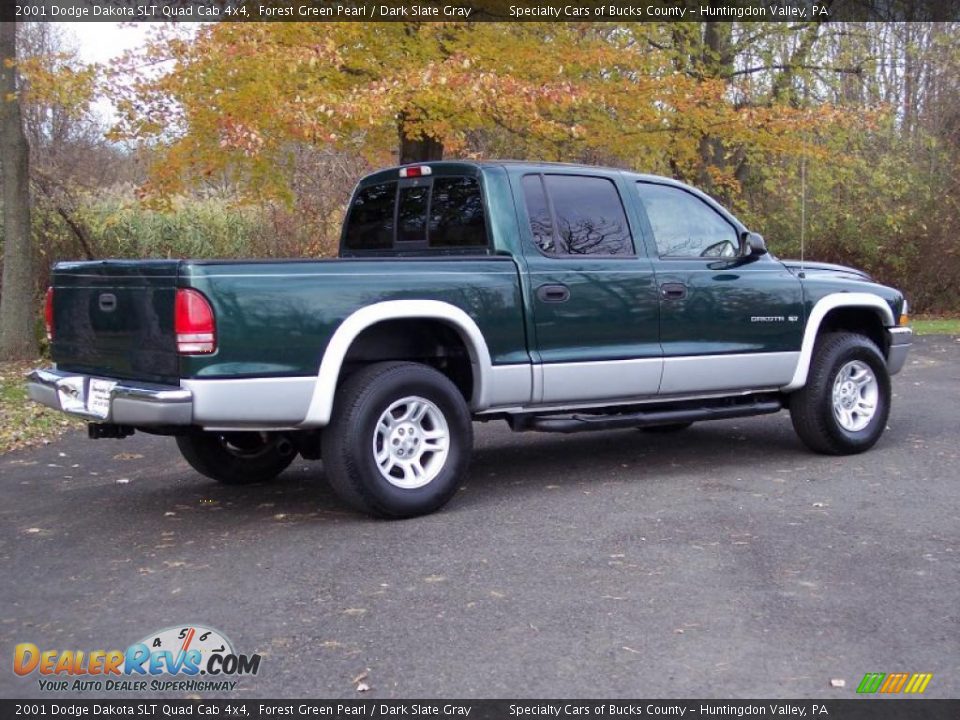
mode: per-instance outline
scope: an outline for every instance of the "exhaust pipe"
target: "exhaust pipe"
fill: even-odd
[[[88,431],[88,437],[91,439],[121,439],[132,435],[136,432],[133,427],[125,425],[120,425],[109,423],[88,423],[87,427]]]
[[[282,436],[275,442],[275,448],[282,457],[288,457],[296,452],[296,447],[287,436]]]

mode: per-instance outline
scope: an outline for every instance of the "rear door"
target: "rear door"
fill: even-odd
[[[664,354],[664,367],[660,393],[665,395],[777,387],[790,381],[798,360],[803,328],[802,292],[799,280],[770,255],[748,260],[740,257],[740,229],[708,201],[680,186],[639,181],[635,185],[654,245],[652,252],[660,298],[660,340]]]
[[[545,173],[528,173],[513,177],[516,205],[520,208],[523,254],[529,276],[536,352],[542,365],[542,387],[533,400],[549,404],[616,400],[657,394],[661,371],[661,352],[658,339],[658,306],[654,274],[650,260],[635,248],[632,228],[621,195],[623,189],[619,173],[590,173],[553,169]]]
[[[174,313],[178,260],[157,261],[117,261],[62,263],[55,268],[52,280],[54,291],[54,334],[52,356],[59,369],[73,372],[162,383],[177,383],[179,374],[174,329]]]

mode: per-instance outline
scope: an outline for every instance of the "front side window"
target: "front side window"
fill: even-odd
[[[660,257],[677,258],[691,257],[706,258],[722,258],[735,257],[740,250],[736,229],[717,212],[701,199],[677,187],[646,183],[637,183],[638,192],[650,224]]]
[[[548,254],[599,256],[633,255],[632,238],[619,194],[613,182],[606,178],[570,175],[528,175],[523,178],[522,186],[534,241],[541,251]]]

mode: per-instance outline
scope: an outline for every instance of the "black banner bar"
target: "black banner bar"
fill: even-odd
[[[119,21],[154,22],[174,21],[185,22],[243,21],[294,22],[352,22],[537,21],[541,22],[736,21],[788,22],[809,21],[952,21],[960,19],[960,0],[582,0],[578,2],[566,0],[5,0],[0,5],[3,20],[43,22],[52,21],[88,22]]]
[[[169,700],[146,699],[130,700],[0,700],[0,720],[68,720],[76,718],[133,718],[149,720],[190,717],[223,720],[298,720],[302,718],[317,720],[386,720],[397,718],[422,718],[440,720],[606,720],[645,718],[652,720],[739,718],[822,718],[832,720],[957,720],[960,716],[960,700],[894,699],[865,698],[841,700],[618,700],[369,700]]]

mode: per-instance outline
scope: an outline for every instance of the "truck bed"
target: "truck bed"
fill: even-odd
[[[221,378],[315,376],[330,338],[345,318],[359,309],[380,302],[413,298],[441,300],[462,309],[476,321],[488,343],[492,364],[529,362],[518,268],[508,256],[267,261],[108,261],[59,263],[53,273],[55,334],[51,352],[59,370],[177,385],[182,378]],[[174,293],[178,286],[202,291],[214,309],[217,329],[217,351],[211,355],[177,356],[173,328]]]

